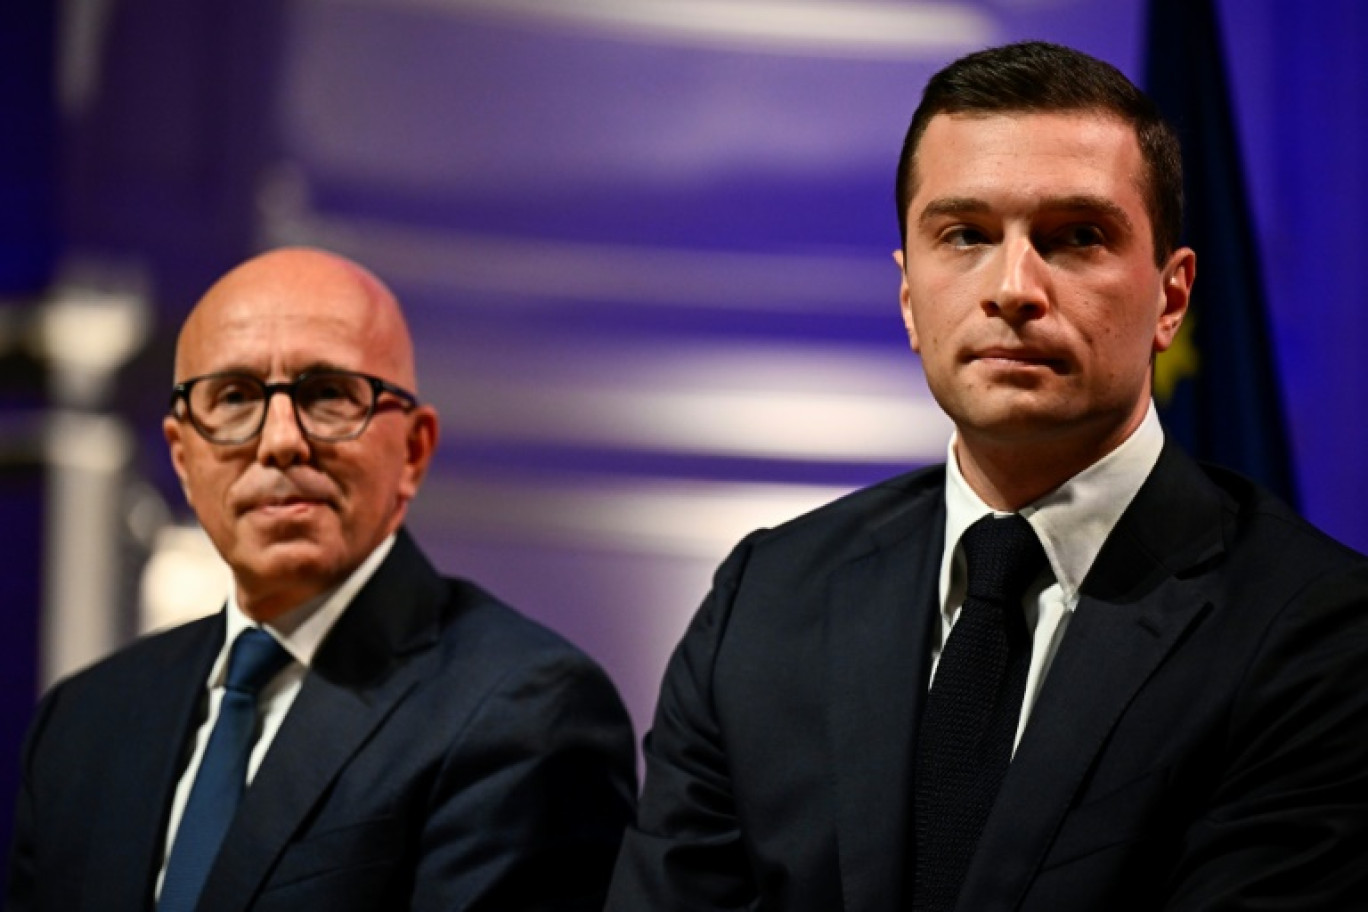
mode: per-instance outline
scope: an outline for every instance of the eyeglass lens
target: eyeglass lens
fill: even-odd
[[[326,439],[346,437],[359,431],[371,413],[375,393],[368,378],[342,373],[317,373],[301,378],[289,387],[301,425],[310,436]],[[255,435],[262,425],[267,404],[266,387],[259,379],[246,375],[226,375],[205,378],[193,384],[188,399],[189,410],[196,424],[212,439],[226,442],[243,440]]]

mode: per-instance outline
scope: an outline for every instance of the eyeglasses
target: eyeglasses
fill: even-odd
[[[177,418],[187,418],[203,438],[219,445],[244,444],[257,436],[264,426],[270,398],[279,391],[290,398],[299,427],[309,439],[324,442],[338,442],[353,439],[363,433],[376,410],[382,392],[400,399],[404,412],[418,406],[416,395],[387,381],[362,373],[338,370],[305,371],[289,382],[267,383],[250,374],[229,372],[200,376],[174,385],[170,406]],[[184,402],[183,412],[176,407]]]

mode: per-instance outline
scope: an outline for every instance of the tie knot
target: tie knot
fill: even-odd
[[[286,665],[290,662],[291,657],[270,634],[259,628],[248,628],[241,633],[233,644],[229,658],[226,687],[231,690],[254,695]]]
[[[989,514],[976,522],[964,533],[962,540],[967,570],[967,594],[972,597],[1000,603],[1019,602],[1030,584],[1047,564],[1046,556],[1037,536],[1027,520],[1018,514],[999,518]]]

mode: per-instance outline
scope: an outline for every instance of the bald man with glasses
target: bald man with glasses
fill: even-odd
[[[6,910],[152,910],[572,910],[599,908],[634,793],[633,738],[614,686],[589,658],[469,582],[440,577],[402,527],[437,444],[438,414],[417,397],[411,338],[394,295],[360,266],[321,250],[283,248],[250,260],[213,285],[189,316],[177,342],[174,391],[163,429],[185,496],[233,574],[233,589],[219,614],[143,640],[54,688],[44,699],[28,736]]]

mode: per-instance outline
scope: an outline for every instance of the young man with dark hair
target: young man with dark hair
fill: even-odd
[[[932,78],[908,135],[898,179],[900,310],[934,397],[956,425],[945,463],[865,489],[774,529],[754,532],[729,557],[669,665],[646,749],[646,789],[618,862],[608,907],[613,912],[686,910],[1127,912],[1279,909],[1332,912],[1365,907],[1368,888],[1368,560],[1322,535],[1248,480],[1193,462],[1166,439],[1151,400],[1151,360],[1171,344],[1188,309],[1197,256],[1178,244],[1181,174],[1175,141],[1150,104],[1116,69],[1070,49],[1030,42],[969,55]]]

